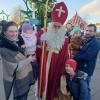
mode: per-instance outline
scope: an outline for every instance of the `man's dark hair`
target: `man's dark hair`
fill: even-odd
[[[94,30],[96,33],[97,29],[97,28],[95,24],[89,24],[88,27],[94,27]]]

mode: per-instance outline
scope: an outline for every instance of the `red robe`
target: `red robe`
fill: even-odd
[[[60,79],[62,75],[66,74],[65,67],[65,63],[68,58],[69,58],[68,49],[68,45],[69,41],[68,38],[65,38],[65,40],[64,44],[62,48],[59,52],[60,53],[57,53],[53,52],[52,55],[50,66],[48,78],[47,91],[46,100],[52,100],[56,97],[58,96],[58,90],[60,87]],[[48,55],[48,51],[46,47],[45,46],[44,58],[43,62],[42,75],[41,91],[42,96],[45,88],[46,76],[46,67]],[[38,52],[38,53],[41,58],[40,53],[42,52]],[[41,59],[40,61],[40,66],[41,64]],[[40,69],[41,71],[41,68]]]

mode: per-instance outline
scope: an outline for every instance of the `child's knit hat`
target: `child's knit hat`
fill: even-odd
[[[74,59],[69,59],[66,61],[66,65],[67,64],[71,65],[69,66],[72,67],[74,71],[76,71],[77,63]]]

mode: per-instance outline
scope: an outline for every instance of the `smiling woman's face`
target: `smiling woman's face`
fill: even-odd
[[[9,26],[6,31],[5,34],[7,37],[8,38],[13,41],[17,41],[18,37],[18,30],[17,26],[13,25],[11,26]]]

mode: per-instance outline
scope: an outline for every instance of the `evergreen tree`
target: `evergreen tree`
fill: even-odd
[[[31,8],[33,2],[35,5],[36,10],[37,9],[35,12],[35,16],[39,21],[40,22],[39,26],[42,27],[44,26],[44,20],[46,8],[46,0],[23,0],[26,4],[27,8],[26,6],[27,10],[25,11],[21,11],[24,13],[29,17],[27,18],[31,18],[32,16],[32,12],[28,7],[27,2],[29,2]],[[51,12],[55,3],[57,0],[49,0],[48,5],[47,20],[48,18],[47,22],[50,22],[51,20]]]

